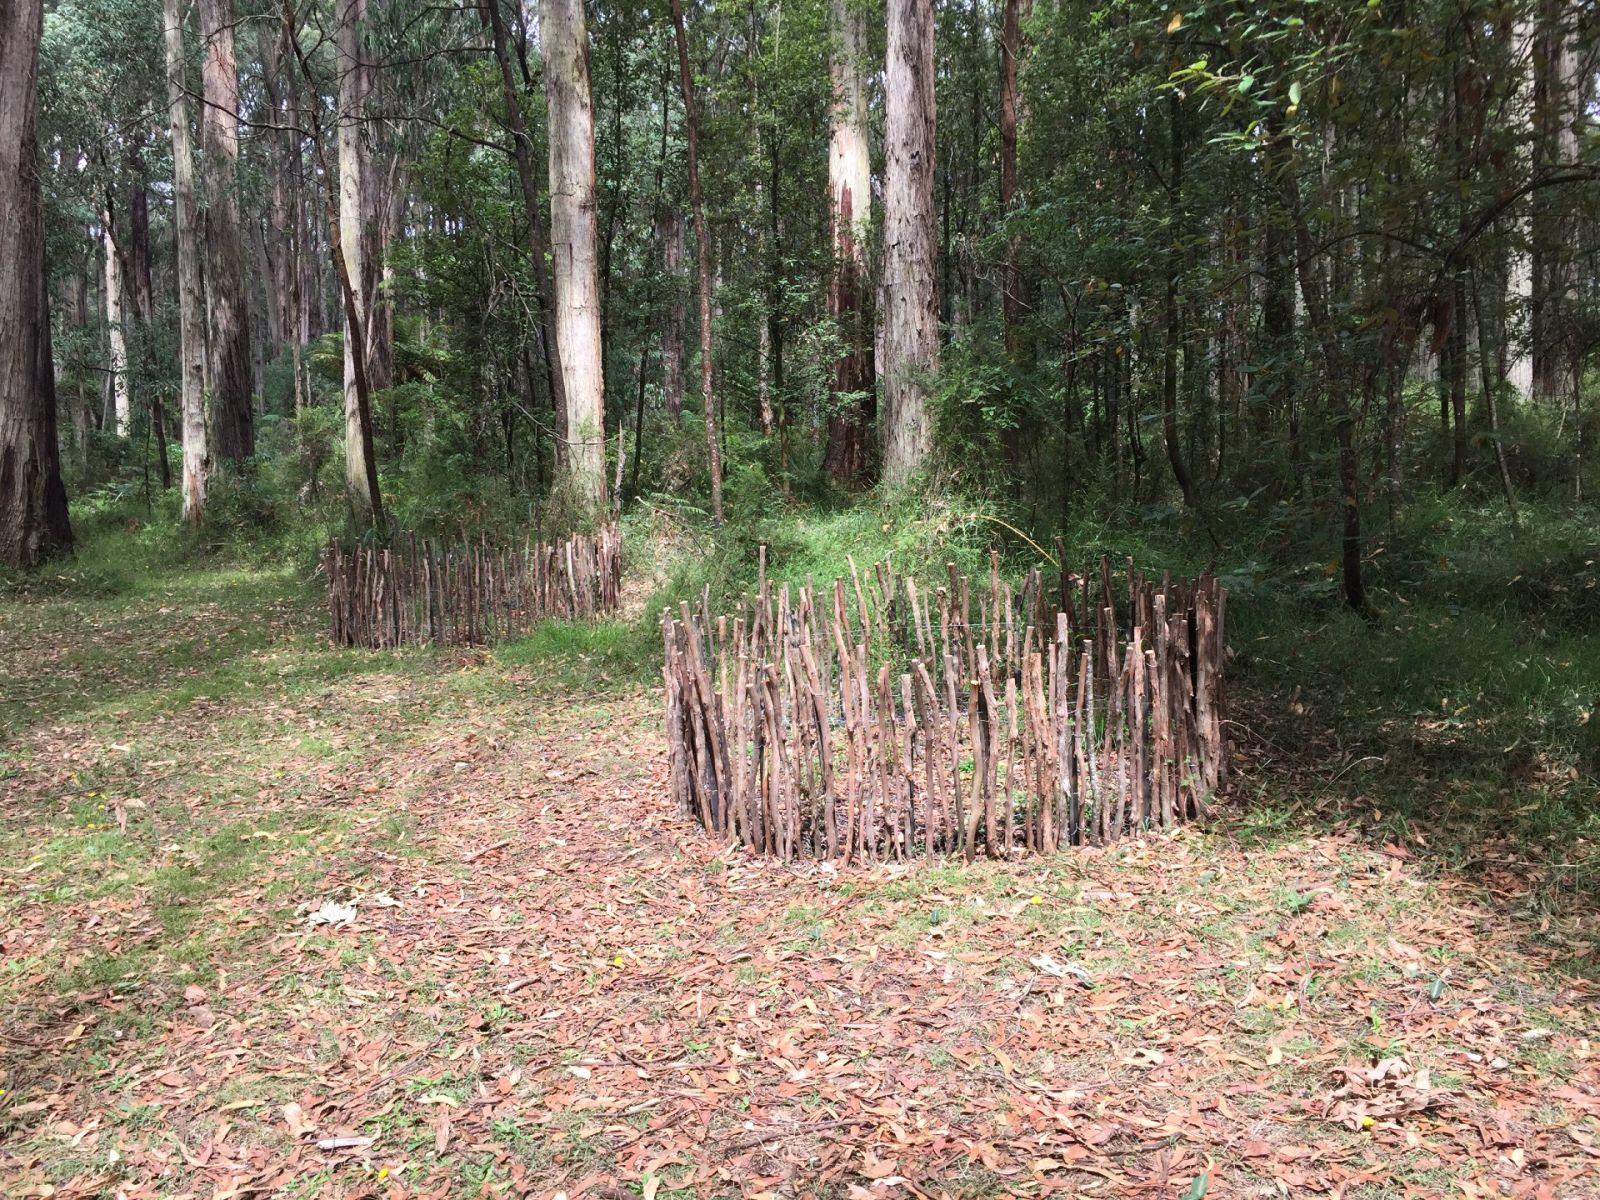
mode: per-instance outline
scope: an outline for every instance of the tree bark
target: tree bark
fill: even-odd
[[[1166,454],[1186,508],[1193,509],[1196,505],[1195,490],[1179,439],[1178,422],[1178,352],[1182,338],[1179,316],[1178,285],[1182,264],[1183,183],[1184,151],[1181,99],[1175,88],[1168,95],[1169,131],[1169,230],[1163,315],[1164,328],[1162,428]]]
[[[43,0],[14,0],[0,7],[0,563],[17,567],[32,567],[72,545],[66,495],[60,472],[56,402],[45,269],[43,216],[36,136],[38,55],[43,23]]]
[[[141,347],[139,370],[144,370],[149,349],[148,333],[154,317],[154,308],[145,163],[140,149],[136,146],[128,151],[127,161],[130,183],[128,232],[121,245],[125,289],[131,292],[132,304],[138,326],[145,335],[136,344]],[[159,481],[163,491],[170,489],[172,482],[168,456],[164,405],[160,391],[147,387],[149,417],[155,440]]]
[[[870,435],[876,411],[871,294],[866,274],[864,235],[870,228],[872,213],[869,132],[864,64],[867,36],[864,8],[854,0],[831,0],[831,17],[833,38],[829,168],[830,228],[833,262],[827,307],[842,343],[833,376],[824,469],[838,483],[849,485],[867,482],[871,470]]]
[[[1468,377],[1468,352],[1466,294],[1462,279],[1458,276],[1453,285],[1454,300],[1452,306],[1453,322],[1450,334],[1450,364],[1449,391],[1450,458],[1447,473],[1447,487],[1452,488],[1461,483],[1466,473],[1468,440],[1466,425],[1466,401]]]
[[[291,348],[294,412],[299,418],[309,398],[310,390],[303,361],[303,347],[312,337],[307,284],[307,242],[304,165],[301,135],[295,127],[300,124],[298,94],[292,46],[285,25],[280,20],[276,27],[263,23],[263,62],[272,61],[269,79],[277,83],[277,93],[273,99],[275,119],[286,124],[279,134],[278,147],[286,196],[281,276],[285,307],[283,336]],[[269,52],[265,47],[269,33],[273,49]]]
[[[1004,0],[1000,46],[1000,208],[1003,216],[1011,217],[1019,202],[1017,147],[1022,111],[1019,96],[1019,65],[1025,49],[1021,25],[1031,9],[1031,0]],[[1023,369],[1033,368],[1036,350],[1033,340],[1027,334],[1025,322],[1033,304],[1032,283],[1022,263],[1023,239],[1014,232],[1007,239],[1002,302],[1005,342],[1008,355],[1013,363]]]
[[[297,266],[293,249],[296,217],[293,191],[296,180],[294,159],[298,151],[297,135],[288,128],[275,128],[268,138],[268,157],[272,173],[267,220],[261,230],[267,265],[266,276],[270,338],[267,356],[275,357],[282,347],[298,338],[294,297]],[[281,24],[267,21],[258,26],[258,54],[271,124],[282,127],[286,123],[284,57]]]
[[[1317,337],[1324,361],[1327,393],[1332,404],[1338,452],[1339,491],[1342,504],[1342,580],[1346,602],[1353,611],[1367,613],[1362,574],[1359,479],[1354,444],[1354,418],[1346,388],[1348,381],[1343,349],[1328,303],[1326,285],[1316,246],[1299,199],[1298,181],[1291,174],[1285,182],[1287,207],[1293,219],[1300,286],[1310,324]]]
[[[1295,342],[1296,310],[1295,298],[1296,268],[1293,241],[1294,213],[1281,205],[1268,208],[1263,214],[1265,227],[1263,239],[1264,279],[1262,305],[1262,331],[1265,353],[1258,351],[1255,357],[1268,359],[1266,385],[1261,389],[1254,421],[1258,441],[1265,441],[1273,420],[1283,419],[1287,430],[1290,477],[1297,489],[1303,479],[1299,403],[1299,356]],[[1275,193],[1285,172],[1293,169],[1282,148],[1281,119],[1270,116],[1266,125],[1271,138],[1262,162],[1271,188]]]
[[[564,413],[567,407],[556,345],[549,278],[546,264],[544,218],[539,196],[538,177],[533,161],[533,143],[526,126],[519,95],[512,72],[506,28],[500,8],[501,0],[486,0],[485,4],[490,20],[494,49],[500,72],[507,118],[513,137],[513,149],[525,208],[529,254],[534,275],[536,301],[538,305],[538,332],[547,385],[554,410]]]
[[[207,255],[205,281],[209,294],[211,375],[213,391],[213,422],[218,456],[237,465],[254,454],[250,331],[238,202],[239,88],[235,51],[233,0],[199,0],[198,9],[204,50],[202,75],[205,101],[201,120],[206,202],[204,225]]]
[[[368,302],[365,340],[369,392],[374,396],[390,387],[394,379],[394,336],[392,242],[403,220],[406,195],[401,156],[396,152],[388,155],[386,171],[370,171],[365,184],[363,226],[365,236],[364,257],[367,267]]]
[[[1563,381],[1568,375],[1567,321],[1573,283],[1573,201],[1570,188],[1546,188],[1534,196],[1530,330],[1533,393],[1538,399],[1554,404],[1560,403]],[[1534,171],[1576,162],[1585,115],[1584,78],[1575,47],[1576,33],[1570,26],[1577,8],[1560,0],[1540,0],[1534,54]]]
[[[597,519],[606,509],[604,386],[598,286],[596,182],[588,50],[583,0],[539,0],[540,34],[549,122],[549,161],[556,345],[566,403],[565,442],[558,444],[558,483],[584,518]]]
[[[758,413],[762,436],[770,438],[776,430],[772,397],[772,318],[775,312],[775,272],[772,263],[768,224],[762,218],[767,208],[760,117],[759,81],[755,61],[759,48],[759,10],[753,6],[749,13],[749,32],[747,42],[747,67],[750,89],[749,105],[752,177],[752,206],[755,212],[755,252],[760,272],[760,284],[756,290]]]
[[[183,521],[193,529],[204,521],[210,463],[204,407],[205,346],[204,305],[201,284],[192,151],[186,88],[182,0],[164,0],[165,48],[169,113],[174,165],[174,235],[177,253],[177,287],[179,303],[179,360],[181,391],[182,500]]]
[[[128,233],[121,245],[125,289],[131,293],[135,318],[142,324],[153,320],[154,311],[149,232],[148,199],[146,183],[146,171],[143,155],[136,149],[129,152],[127,162],[130,177]]]
[[[904,484],[922,468],[932,445],[927,409],[925,387],[938,362],[938,315],[933,194],[935,138],[934,30],[932,0],[889,0],[885,88],[886,150],[884,246],[884,475],[891,484]]]
[[[1481,385],[1483,390],[1487,418],[1502,490],[1512,523],[1517,525],[1519,518],[1513,483],[1499,423],[1499,381],[1495,377],[1494,366],[1497,356],[1491,352],[1489,329],[1485,321],[1480,290],[1474,283],[1471,290],[1480,351],[1479,360]]]
[[[657,237],[662,249],[662,265],[669,300],[663,311],[662,346],[664,406],[674,424],[681,423],[684,385],[684,326],[686,318],[682,269],[684,234],[682,213],[670,205],[664,207],[657,224]]]
[[[362,28],[366,12],[366,0],[338,0],[335,38],[338,73],[338,162],[339,194],[336,255],[342,260],[346,297],[346,329],[343,337],[346,487],[349,502],[359,522],[375,522],[380,504],[373,501],[378,491],[372,441],[365,332],[372,317],[371,265],[366,227],[366,189],[371,185],[365,109],[370,91],[370,73],[362,44]]]
[[[105,301],[109,356],[109,370],[113,399],[114,430],[117,436],[127,438],[131,428],[131,398],[127,342],[124,321],[124,283],[121,257],[113,226],[114,213],[109,200],[102,214]]]
[[[687,147],[687,162],[692,214],[697,242],[701,377],[705,427],[711,483],[712,516],[715,526],[723,524],[721,455],[717,433],[717,417],[713,387],[710,259],[698,164],[698,125],[693,79],[689,62],[682,0],[670,0],[680,71],[680,81],[684,103]]]
[[[1534,264],[1531,245],[1532,233],[1531,213],[1534,201],[1530,198],[1520,209],[1509,251],[1506,294],[1507,310],[1503,350],[1506,360],[1506,378],[1520,398],[1532,398],[1534,383],[1534,369],[1529,326],[1534,294]],[[1512,119],[1531,131],[1536,141],[1538,135],[1534,97],[1536,85],[1536,24],[1531,15],[1524,13],[1517,16],[1512,27],[1512,57],[1518,72],[1512,99]],[[1532,173],[1534,155],[1508,155],[1508,162],[1526,178]]]

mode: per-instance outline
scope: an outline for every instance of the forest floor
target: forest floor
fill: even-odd
[[[497,653],[331,651],[302,581],[286,574],[189,570],[162,575],[134,594],[0,599],[0,1194],[19,1197],[680,1196],[1600,1196],[1600,1069],[1595,984],[1572,968],[1591,948],[1568,916],[1531,905],[1510,867],[1464,880],[1417,849],[1251,808],[1212,827],[1039,861],[801,870],[712,846],[667,801],[657,695],[622,654],[616,630],[556,628]]]

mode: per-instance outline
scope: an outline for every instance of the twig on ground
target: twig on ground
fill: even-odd
[[[785,1126],[772,1126],[723,1143],[721,1148],[725,1152],[732,1152],[764,1144],[774,1140],[832,1129],[871,1124],[870,1119],[865,1117],[797,1123]]]

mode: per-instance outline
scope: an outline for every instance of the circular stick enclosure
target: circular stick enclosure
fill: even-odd
[[[351,548],[331,540],[321,555],[334,644],[386,648],[413,644],[486,645],[518,636],[545,618],[593,619],[617,609],[621,576],[620,538],[615,524],[595,532],[550,542],[527,541],[520,547],[491,545],[486,539],[441,543],[404,534],[387,546],[362,544]]]
[[[1080,575],[1063,569],[1058,580],[1032,570],[1018,589],[1002,580],[993,554],[988,579],[974,582],[948,566],[947,577],[930,588],[884,562],[823,587],[773,586],[762,569],[756,593],[735,614],[711,617],[708,598],[661,614],[671,788],[677,801],[714,835],[784,859],[899,860],[942,854],[1000,857],[1110,841],[1138,831],[1201,818],[1226,772],[1223,677],[1225,591],[1213,576],[1152,580],[1131,565],[1115,580],[1108,559]]]

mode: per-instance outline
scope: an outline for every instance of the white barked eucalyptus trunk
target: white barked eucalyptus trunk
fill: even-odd
[[[600,327],[593,117],[583,0],[539,0],[540,40],[549,123],[549,177],[555,332],[567,410],[565,445],[558,448],[561,485],[583,516],[597,517],[606,505],[603,414],[604,378]]]

